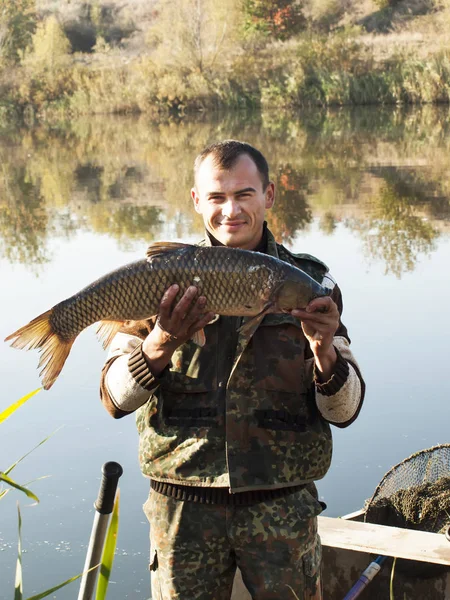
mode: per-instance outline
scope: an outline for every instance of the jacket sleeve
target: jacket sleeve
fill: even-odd
[[[149,400],[159,386],[160,378],[153,375],[149,369],[142,352],[142,342],[151,330],[153,322],[149,321],[144,323],[135,324],[127,323],[116,335],[113,340],[104,366],[101,373],[100,390],[100,398],[107,411],[115,418],[120,418],[135,411]]]
[[[314,378],[316,390],[316,403],[319,411],[324,419],[337,427],[344,428],[351,424],[357,417],[361,409],[365,393],[365,384],[357,362],[350,348],[350,339],[345,326],[340,319],[338,328],[335,334],[333,344],[337,354],[337,359],[333,373],[330,379],[325,382],[320,380],[314,364]],[[335,286],[332,297],[337,305],[340,315],[342,315],[343,307],[342,295],[339,287]]]

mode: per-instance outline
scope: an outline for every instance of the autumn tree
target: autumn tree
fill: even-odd
[[[297,34],[305,28],[306,24],[306,19],[302,11],[302,7],[297,0],[244,0],[243,4],[244,16],[244,29],[247,34],[259,33],[265,35],[274,39],[285,40],[292,36]]]
[[[25,64],[31,65],[37,68],[41,68],[50,70],[63,65],[67,58],[71,48],[70,43],[56,17],[53,15],[38,25],[37,29],[32,38],[32,48],[25,58]]]
[[[155,53],[155,61],[160,64],[166,64],[183,69],[204,73],[223,66],[231,58],[236,47],[235,33],[236,29],[236,22],[239,17],[236,0],[224,0],[219,3],[214,0],[181,0],[175,3],[162,0],[156,5],[154,23],[148,34],[148,41]]]
[[[268,213],[268,221],[271,229],[277,239],[281,239],[285,243],[291,243],[298,231],[305,229],[312,221],[312,212],[307,200],[305,192],[308,182],[305,172],[300,169],[297,169],[290,164],[280,164],[275,171],[274,176],[277,192],[276,201],[273,209]]]
[[[0,0],[0,59],[16,62],[20,59],[21,55],[31,43],[32,37],[36,27],[36,19],[35,0]]]

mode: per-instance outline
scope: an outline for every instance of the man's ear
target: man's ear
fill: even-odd
[[[199,200],[200,200],[196,191],[195,187],[194,186],[191,190],[191,197],[193,201],[196,212],[199,213],[201,212],[199,206]]]
[[[269,182],[265,192],[265,208],[268,209],[272,208],[273,205],[275,200],[275,186],[273,182]]]

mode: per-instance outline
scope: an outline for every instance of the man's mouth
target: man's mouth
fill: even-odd
[[[227,228],[236,228],[246,224],[246,222],[242,220],[235,220],[231,221],[222,221],[220,225]]]

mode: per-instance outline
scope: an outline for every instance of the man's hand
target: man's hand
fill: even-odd
[[[204,328],[208,322],[213,319],[214,313],[209,312],[205,313],[206,300],[204,296],[197,297],[198,290],[195,286],[190,286],[179,301],[174,307],[174,302],[180,287],[176,284],[169,287],[161,300],[158,317],[154,328],[144,341],[142,348],[150,369],[155,376],[159,375],[169,363],[173,353],[177,348],[188,340],[198,331]]]
[[[316,367],[323,381],[327,381],[332,376],[337,357],[333,344],[334,335],[339,325],[339,321],[340,317],[338,309],[334,301],[329,297],[321,297],[313,300],[307,305],[305,309],[295,309],[291,311],[292,315],[300,319],[303,331],[309,343],[315,359]]]

